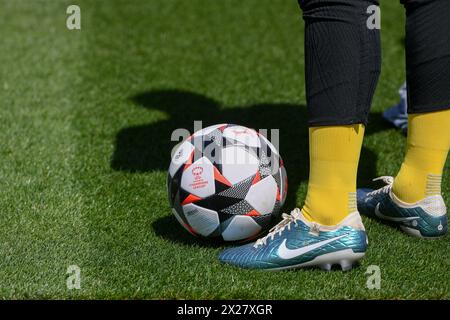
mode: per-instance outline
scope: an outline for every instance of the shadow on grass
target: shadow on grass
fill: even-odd
[[[152,222],[152,228],[156,235],[166,240],[171,242],[188,246],[198,246],[212,248],[218,248],[224,246],[224,241],[220,240],[220,238],[213,238],[209,239],[198,237],[192,235],[182,228],[174,216],[172,214],[159,218]]]
[[[170,152],[177,142],[171,141],[172,132],[179,128],[184,128],[192,132],[194,121],[202,120],[203,127],[220,123],[233,123],[257,129],[279,129],[280,137],[280,153],[283,157],[289,180],[289,191],[284,208],[293,209],[298,203],[296,197],[299,186],[302,181],[307,181],[309,168],[307,113],[304,105],[277,103],[264,103],[245,106],[228,106],[224,108],[221,103],[211,98],[196,93],[174,89],[172,90],[155,90],[142,93],[130,98],[135,104],[149,109],[162,111],[168,115],[168,119],[146,125],[136,126],[122,129],[116,136],[114,152],[111,162],[111,166],[114,170],[132,172],[166,171],[170,162]],[[152,226],[156,234],[168,240],[189,245],[194,244],[217,247],[220,243],[196,239],[183,230],[172,215],[168,215],[153,222]],[[363,148],[359,170],[358,185],[367,185],[376,174],[376,155],[370,150]],[[367,133],[369,135],[387,128],[380,114],[372,114]]]

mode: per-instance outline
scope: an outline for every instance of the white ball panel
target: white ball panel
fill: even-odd
[[[171,162],[169,168],[169,173],[172,178],[173,176],[180,167],[185,164],[185,163],[189,158],[191,154],[195,147],[188,141],[184,141],[184,142],[180,144],[173,154]]]
[[[210,160],[205,157],[202,157],[196,161],[185,170],[182,175],[181,182],[181,187],[186,191],[196,196],[203,198],[207,197],[215,193],[214,172],[214,167]]]
[[[275,180],[271,175],[266,177],[252,186],[246,196],[245,200],[254,208],[261,214],[268,214],[272,213],[276,200],[277,192],[277,184]]]
[[[229,127],[224,130],[223,135],[224,137],[242,144],[245,145],[253,147],[260,147],[261,143],[260,142],[259,137],[256,131],[242,126],[232,126],[234,127]]]
[[[222,173],[225,178],[233,184],[235,184],[253,175],[257,172],[259,165],[259,159],[254,155],[248,152],[244,147],[236,146],[230,146],[222,149]]]
[[[260,134],[259,136],[267,145],[271,150],[271,151],[277,155],[279,155],[279,153],[277,149],[264,135]]]
[[[280,192],[281,199],[280,204],[282,206],[286,200],[287,194],[288,184],[287,186],[288,181],[287,178],[287,174],[284,166],[280,168],[280,181],[281,185]]]
[[[232,220],[228,225],[222,232],[222,236],[225,241],[232,241],[241,240],[255,235],[261,231],[261,226],[258,225],[251,217],[247,216],[236,216],[232,218]]]
[[[193,137],[196,137],[206,135],[217,129],[222,126],[227,125],[225,124],[217,124],[219,125],[214,125],[201,129],[194,133]]]
[[[188,221],[189,225],[198,233],[204,236],[207,236],[214,232],[220,223],[218,215],[215,211],[208,209],[200,207],[194,204],[187,204],[182,207],[185,216]]]

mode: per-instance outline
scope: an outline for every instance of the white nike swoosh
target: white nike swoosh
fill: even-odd
[[[381,213],[379,209],[380,203],[378,203],[375,208],[375,215],[380,218],[383,219],[392,221],[397,222],[404,222],[418,219],[421,218],[417,216],[411,217],[393,217],[387,216]]]
[[[322,241],[306,246],[296,249],[290,249],[286,247],[286,239],[284,240],[278,249],[278,254],[281,259],[285,259],[285,260],[294,258],[307,253],[313,250],[340,239],[349,235],[348,233],[343,235],[326,240]]]

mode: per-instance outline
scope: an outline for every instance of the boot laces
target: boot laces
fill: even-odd
[[[392,187],[394,182],[394,178],[390,176],[381,176],[374,179],[372,180],[374,181],[378,181],[380,180],[387,184],[386,185],[386,186],[368,193],[369,196],[372,196],[377,195],[383,193],[389,193]]]
[[[289,231],[290,229],[292,224],[297,225],[301,213],[299,208],[294,208],[296,209],[292,210],[290,214],[284,213],[282,215],[282,221],[280,221],[277,225],[270,229],[268,234],[265,236],[257,240],[254,245],[254,249],[262,245],[265,245],[269,237],[272,241],[273,240],[276,234],[281,235],[283,231],[287,228]]]

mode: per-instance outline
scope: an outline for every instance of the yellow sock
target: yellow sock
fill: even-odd
[[[302,210],[306,219],[325,225],[331,226],[337,224],[345,218],[349,213],[357,211],[356,198],[356,184],[357,170],[364,133],[364,127],[361,123],[356,125],[338,126],[313,127],[309,129],[310,172],[307,196]]]
[[[407,203],[414,203],[432,195],[439,195],[441,191],[442,172],[445,164],[450,145],[450,109],[447,110],[420,114],[411,114],[408,118],[408,131],[406,155],[400,170],[394,182],[393,189],[394,194],[401,200]]]

